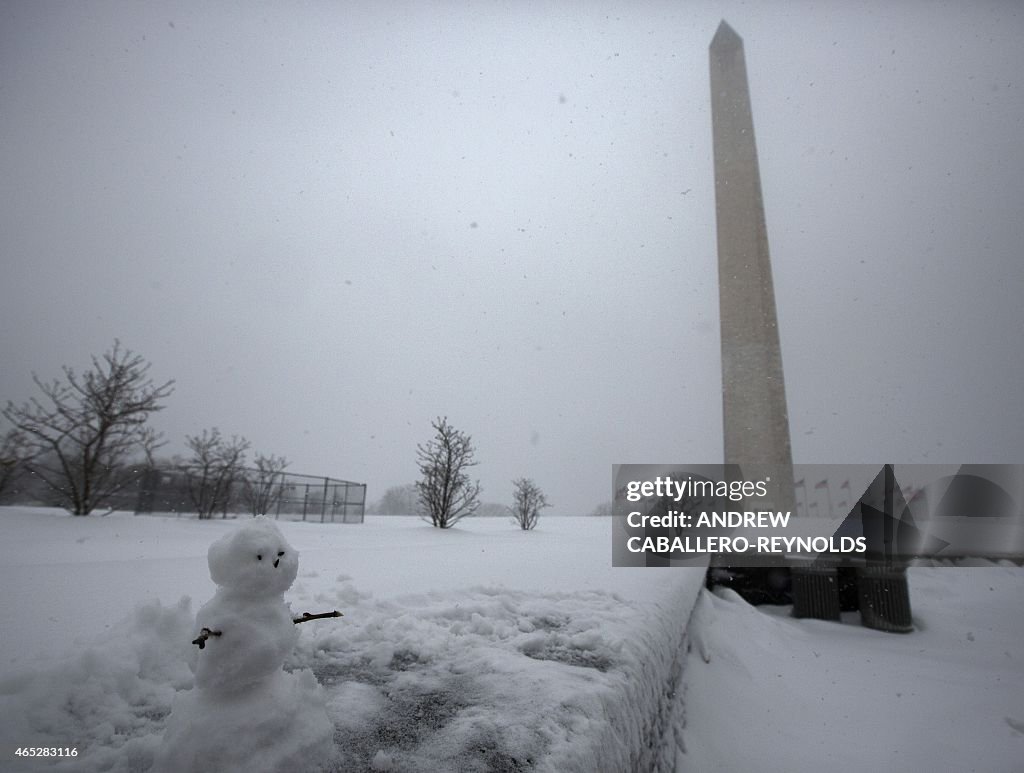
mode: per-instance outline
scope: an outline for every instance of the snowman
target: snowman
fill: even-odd
[[[273,521],[259,516],[213,542],[208,552],[209,574],[218,587],[214,597],[198,611],[196,620],[197,646],[194,688],[176,695],[153,770],[160,771],[245,771],[251,773],[318,769],[327,763],[333,751],[333,726],[326,713],[324,692],[309,669],[287,674],[281,667],[298,639],[297,622],[339,614],[293,616],[283,596],[295,580],[298,568],[298,552],[289,545]]]

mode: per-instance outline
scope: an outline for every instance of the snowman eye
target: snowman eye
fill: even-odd
[[[257,554],[257,558],[258,560],[262,560],[262,554]]]
[[[285,551],[279,551],[277,555],[280,557],[285,555]]]

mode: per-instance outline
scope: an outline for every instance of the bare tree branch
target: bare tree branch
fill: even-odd
[[[276,504],[283,494],[283,474],[289,463],[286,458],[273,455],[268,455],[259,454],[255,461],[256,470],[250,473],[244,478],[242,498],[254,516],[267,514]]]
[[[233,436],[228,440],[222,436],[218,428],[204,429],[199,436],[186,436],[186,443],[193,454],[185,471],[188,491],[200,519],[209,519],[219,510],[225,516],[231,501],[234,485],[243,475],[245,454],[251,444],[243,437]]]

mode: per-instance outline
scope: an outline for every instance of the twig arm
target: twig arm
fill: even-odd
[[[193,640],[192,643],[198,646],[200,650],[204,649],[206,641],[212,636],[218,637],[222,635],[222,631],[216,631],[205,627],[201,629],[199,637]]]
[[[343,616],[341,612],[335,610],[330,612],[314,614],[305,612],[300,616],[293,619],[293,624],[298,624],[317,619],[335,618]]]
[[[293,619],[293,624],[298,624],[318,619],[336,618],[344,615],[335,609],[334,611],[314,614],[305,612],[300,616]],[[209,628],[205,627],[201,629],[200,634],[192,643],[198,646],[201,650],[205,648],[206,642],[212,637],[221,637],[222,631],[213,630]]]

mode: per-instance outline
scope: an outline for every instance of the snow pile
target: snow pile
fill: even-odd
[[[55,768],[71,770],[142,770],[149,767],[176,690],[188,689],[194,679],[187,664],[193,648],[188,641],[194,620],[187,597],[169,609],[157,601],[140,604],[129,618],[83,651],[52,666],[20,672],[0,680],[0,746],[7,761],[13,760],[16,747],[71,747],[80,750],[80,757],[62,760]],[[36,759],[35,767],[51,769],[53,760]],[[32,763],[26,758],[18,758],[17,769],[29,769]]]
[[[287,673],[280,670],[240,691],[207,690],[198,688],[181,693],[176,697],[153,769],[162,773],[187,773],[205,771],[229,773],[283,773],[293,771],[319,771],[325,768],[333,753],[333,728],[325,712],[322,690],[309,670]]]
[[[335,723],[342,770],[509,770],[568,771],[673,769],[675,754],[673,743],[665,752],[664,734],[672,728],[685,650],[683,628],[693,596],[685,591],[686,571],[670,577],[674,591],[649,604],[633,604],[611,592],[528,593],[483,587],[460,594],[426,594],[377,603],[353,602],[354,592],[344,576],[336,593],[318,598],[318,603],[346,603],[345,630],[322,626],[316,636],[301,641],[296,658],[313,669],[332,697],[328,707]]]

